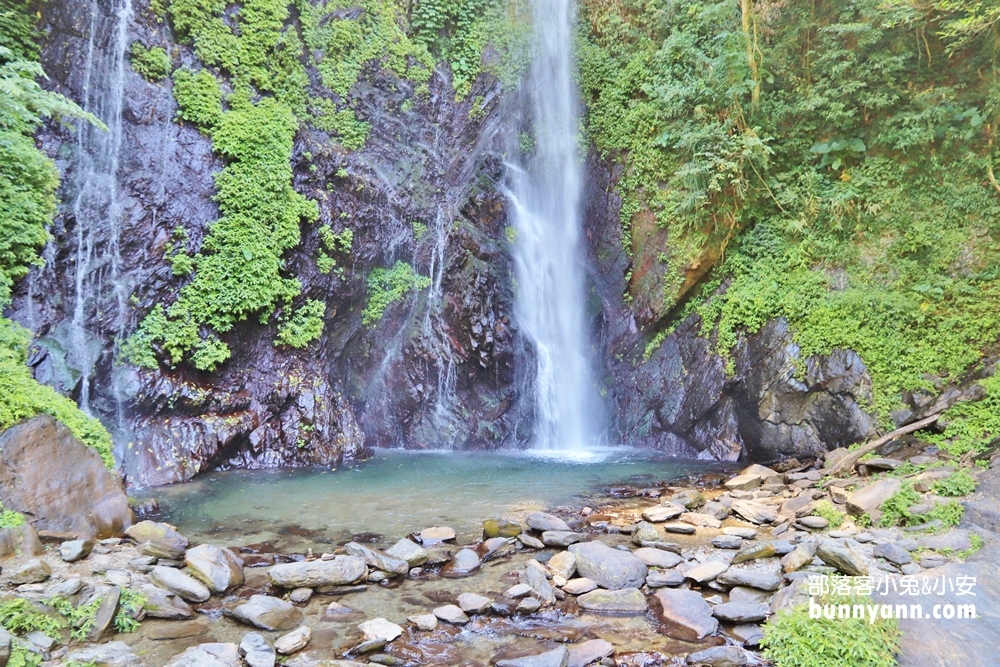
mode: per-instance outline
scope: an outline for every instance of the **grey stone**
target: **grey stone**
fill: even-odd
[[[523,533],[517,536],[518,542],[529,548],[536,549],[543,549],[545,545],[538,539],[532,536]]]
[[[526,518],[526,522],[530,528],[540,532],[549,531],[554,531],[571,532],[572,530],[568,524],[563,520],[551,514],[540,512],[531,512]]]
[[[682,557],[672,552],[654,548],[643,547],[634,551],[633,554],[649,567],[668,569],[675,567],[685,560]]]
[[[525,567],[520,576],[520,582],[530,586],[536,597],[546,604],[551,604],[556,601],[554,589],[548,580],[548,573],[544,566],[543,566],[534,559],[530,559],[526,562]]]
[[[722,528],[723,535],[733,535],[738,536],[746,540],[752,540],[756,538],[759,532],[756,529],[748,527],[737,527],[730,526]]]
[[[777,508],[771,505],[749,500],[737,500],[732,503],[731,508],[732,511],[751,523],[757,524],[772,523],[777,520],[778,514]]]
[[[144,520],[133,525],[125,530],[125,535],[139,544],[146,542],[156,542],[164,544],[183,554],[189,545],[189,541],[168,524]]]
[[[867,576],[869,571],[862,555],[844,543],[829,539],[822,539],[816,545],[816,555],[825,563],[850,576]]]
[[[658,615],[665,628],[666,634],[672,637],[686,641],[697,641],[716,631],[719,622],[712,615],[711,608],[698,592],[684,589],[664,589],[656,590],[654,596],[660,605]]]
[[[340,555],[330,560],[320,560],[285,563],[273,566],[269,572],[271,583],[279,588],[292,589],[304,587],[312,588],[350,584],[360,580],[366,576],[367,568],[364,558]]]
[[[51,568],[45,561],[39,558],[34,558],[18,566],[10,575],[9,579],[10,583],[15,585],[39,583],[46,581],[51,575]]]
[[[533,655],[510,659],[505,659],[499,660],[495,663],[496,667],[567,667],[569,656],[568,649],[564,646],[559,646],[558,648]]]
[[[310,588],[297,588],[291,591],[288,597],[291,602],[298,604],[307,604],[315,592]]]
[[[805,516],[798,519],[795,523],[797,527],[804,528],[808,530],[821,530],[827,528],[829,525],[829,520],[819,516]]]
[[[849,513],[855,516],[867,514],[876,522],[879,518],[881,505],[901,488],[902,482],[899,478],[887,478],[872,483],[854,492],[849,496],[846,506]]]
[[[918,539],[918,546],[924,548],[939,551],[949,550],[957,552],[964,551],[972,547],[972,543],[969,531],[964,529],[956,529],[941,534],[928,536]]]
[[[743,650],[734,646],[716,646],[687,655],[687,665],[698,665],[708,667],[742,667],[747,664],[747,657]]]
[[[93,541],[88,539],[81,539],[62,542],[58,548],[61,559],[66,562],[74,562],[86,558],[92,550],[94,545]]]
[[[452,559],[442,570],[442,574],[446,576],[464,576],[470,574],[476,570],[481,566],[481,560],[476,552],[470,549],[461,549],[454,555]]]
[[[240,663],[238,646],[234,644],[212,643],[205,643],[188,649],[173,658],[165,667],[239,667]]]
[[[883,558],[892,563],[899,566],[905,565],[912,562],[912,558],[908,551],[892,543],[878,544],[872,551],[873,556]]]
[[[660,523],[675,519],[685,512],[685,508],[681,506],[668,503],[649,508],[642,512],[642,518],[646,521],[654,523]]]
[[[278,638],[275,642],[274,648],[277,653],[283,655],[291,655],[305,648],[311,639],[312,633],[311,629],[304,625]]]
[[[355,542],[350,542],[344,545],[344,550],[350,555],[363,558],[367,565],[378,570],[395,575],[401,575],[405,576],[409,570],[409,563],[404,559],[398,558]]]
[[[699,583],[706,583],[715,579],[719,575],[727,570],[729,566],[727,563],[716,560],[711,560],[694,566],[684,573],[685,577]]]
[[[715,578],[716,582],[724,586],[744,586],[769,591],[777,590],[781,586],[782,577],[779,562],[775,559],[760,559],[732,566]]]
[[[562,588],[563,592],[573,595],[580,595],[591,591],[597,588],[597,583],[588,578],[581,577],[569,580]]]
[[[634,554],[614,549],[598,541],[593,541],[570,545],[569,550],[575,554],[577,561],[577,573],[594,581],[601,587],[611,590],[640,587],[644,583],[648,570],[646,564]]]
[[[559,576],[568,580],[573,576],[576,571],[576,558],[575,554],[569,551],[564,551],[556,554],[545,563],[546,567],[553,576]]]
[[[411,568],[420,566],[427,562],[429,555],[426,549],[410,540],[403,538],[384,552],[388,555],[406,561]]]
[[[440,526],[424,528],[419,535],[421,543],[426,546],[446,541],[452,541],[457,537],[454,529],[450,527]]]
[[[439,606],[433,610],[433,614],[439,619],[446,622],[457,625],[468,623],[470,619],[461,608],[453,604]]]
[[[428,613],[424,614],[418,614],[409,616],[407,620],[415,625],[419,630],[426,631],[432,631],[436,629],[438,624],[438,618],[432,613]]]
[[[646,611],[647,605],[645,597],[638,588],[625,588],[616,590],[609,590],[597,589],[577,597],[577,603],[581,608],[590,611],[626,613],[642,613]]]
[[[174,568],[162,566],[156,566],[149,574],[149,578],[152,583],[175,594],[188,602],[203,602],[209,599],[211,594],[209,590],[204,584],[193,577]]]
[[[267,641],[261,634],[254,632],[245,634],[239,645],[239,653],[243,655],[248,667],[274,667],[276,660],[276,656],[275,651]]]
[[[732,535],[720,535],[712,538],[712,544],[715,548],[734,550],[740,548],[743,542],[743,538]]]
[[[573,644],[568,647],[568,658],[566,667],[584,667],[608,657],[615,653],[614,646],[608,641],[601,639],[594,639]]]
[[[291,603],[276,597],[264,595],[252,595],[248,601],[236,607],[233,611],[233,617],[242,622],[264,630],[273,631],[284,631],[297,627],[302,621],[303,617],[302,612]]]
[[[232,551],[208,544],[201,544],[186,551],[184,557],[188,573],[203,582],[211,592],[220,594],[233,587],[242,585],[244,581],[243,568],[242,562]]]
[[[743,548],[734,556],[732,563],[736,564],[756,559],[773,557],[778,553],[773,542],[759,542]]]
[[[545,545],[552,546],[565,547],[584,540],[587,536],[579,532],[567,531],[544,531],[541,535],[541,540]]]
[[[815,544],[811,542],[801,543],[791,552],[783,557],[781,561],[783,572],[788,573],[794,572],[808,565],[814,560],[815,554]]]
[[[645,542],[654,542],[660,540],[660,534],[653,524],[645,521],[641,521],[634,525],[632,536],[632,541],[636,544],[641,544]]]
[[[769,606],[761,603],[739,602],[729,602],[717,605],[713,609],[713,615],[717,618],[722,621],[734,623],[747,623],[763,621],[769,615]]]
[[[683,534],[694,534],[696,530],[695,526],[689,523],[683,523],[679,522],[677,523],[665,523],[663,526],[664,531],[668,533]]]
[[[518,583],[505,591],[505,597],[512,599],[520,598],[530,594],[533,589],[528,583]]]
[[[707,514],[687,512],[679,516],[679,520],[684,523],[699,527],[721,528],[721,521],[713,516]]]
[[[464,592],[458,596],[457,601],[458,606],[466,613],[481,613],[490,608],[493,602],[493,600],[485,596],[470,592]]]
[[[65,657],[66,664],[93,664],[99,667],[144,667],[144,663],[130,646],[119,640],[102,644],[89,646],[69,652]]]
[[[542,603],[535,598],[529,598],[531,597],[522,599],[517,605],[517,611],[523,614],[532,614],[542,608]]]
[[[121,594],[121,589],[116,586],[111,586],[103,595],[94,617],[93,623],[88,634],[88,640],[93,642],[98,641],[107,633],[110,628],[119,609],[119,605]]]
[[[646,580],[646,584],[649,588],[672,587],[679,586],[684,582],[685,578],[684,574],[676,570],[670,569],[665,570],[653,569],[648,574]]]
[[[181,597],[160,587],[151,585],[143,585],[141,590],[146,599],[144,609],[146,616],[153,618],[159,618],[177,620],[184,620],[194,618],[195,612]]]
[[[376,640],[386,643],[393,641],[403,633],[402,627],[383,618],[379,617],[364,622],[358,625],[358,629],[362,632],[363,637],[366,642]]]

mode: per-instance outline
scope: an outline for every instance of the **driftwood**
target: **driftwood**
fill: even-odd
[[[918,421],[908,424],[865,445],[850,453],[831,467],[828,474],[832,476],[838,476],[844,473],[850,473],[862,457],[899,437],[919,430],[933,423],[939,419],[942,413],[937,413]]]

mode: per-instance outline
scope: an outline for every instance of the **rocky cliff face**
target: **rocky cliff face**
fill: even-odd
[[[373,127],[365,148],[348,153],[303,126],[292,157],[296,190],[319,203],[321,224],[349,221],[355,241],[342,270],[321,274],[315,260],[322,242],[315,225],[303,224],[302,241],[286,258],[286,270],[302,282],[302,296],[326,303],[324,335],[304,350],[275,347],[276,327],[247,319],[224,337],[234,355],[215,373],[199,372],[186,365],[139,371],[116,356],[116,346],[157,303],[169,303],[186,279],[174,276],[166,256],[178,225],[189,231],[188,246],[198,248],[210,222],[218,218],[212,175],[222,167],[205,135],[177,119],[169,80],[153,85],[124,65],[115,79],[115,27],[121,6],[97,0],[45,6],[43,63],[54,87],[103,116],[120,141],[109,164],[94,166],[92,142],[69,130],[52,127],[40,139],[64,172],[63,202],[42,267],[20,285],[11,314],[38,334],[30,362],[38,379],[71,394],[102,417],[115,434],[124,475],[131,485],[175,483],[212,468],[326,465],[363,456],[368,446],[486,448],[525,446],[531,439],[532,352],[512,318],[514,288],[502,181],[507,99],[498,83],[483,75],[465,101],[457,101],[444,67],[435,72],[425,97],[413,97],[411,85],[371,66],[352,94],[355,114]],[[685,322],[646,362],[640,358],[650,317],[641,298],[630,304],[623,299],[631,260],[622,252],[613,172],[591,159],[586,221],[591,267],[593,328],[612,420],[608,440],[702,458],[773,458],[780,454],[810,454],[860,439],[873,427],[862,406],[869,387],[864,367],[851,352],[806,362],[804,376],[788,330],[779,322],[740,343],[732,377],[694,321]],[[365,326],[366,280],[373,268],[390,266],[406,260],[431,284],[391,305],[376,325]],[[181,62],[191,62],[191,54],[136,5],[124,42],[167,43]],[[117,95],[121,109],[101,107]],[[94,193],[107,197],[95,214]]]

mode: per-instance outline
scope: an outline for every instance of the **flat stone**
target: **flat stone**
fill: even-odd
[[[317,560],[278,564],[272,567],[269,572],[271,583],[279,588],[292,589],[305,587],[316,588],[323,586],[336,586],[350,584],[363,579],[367,573],[367,565],[362,557],[339,555],[330,560]]]
[[[544,564],[553,576],[560,576],[568,580],[573,576],[576,571],[576,558],[575,554],[569,551],[564,551],[556,554]]]
[[[381,640],[385,643],[391,642],[400,636],[403,632],[403,628],[396,624],[380,617],[363,622],[357,626],[361,632],[365,641]]]
[[[778,519],[778,511],[776,507],[755,501],[747,500],[734,500],[731,506],[732,511],[750,523],[757,524],[772,523]]]
[[[673,495],[668,501],[674,504],[678,504],[683,506],[689,510],[699,507],[705,503],[705,496],[700,492],[693,489],[685,489]]]
[[[242,622],[264,630],[273,631],[285,631],[297,627],[303,620],[302,612],[291,603],[276,597],[264,595],[252,595],[247,602],[236,607],[233,611],[233,617]]]
[[[204,584],[193,577],[177,569],[163,566],[156,566],[149,574],[149,579],[153,584],[171,592],[189,602],[203,602],[209,599],[211,594],[209,590]]]
[[[718,627],[718,621],[712,615],[711,608],[698,592],[685,589],[671,589],[666,588],[655,591],[654,596],[660,605],[658,615],[665,628],[667,635],[685,641],[697,641],[716,631]]]
[[[717,528],[721,528],[721,521],[711,515],[699,513],[687,512],[680,515],[679,520],[684,523],[699,527]]]
[[[672,587],[681,585],[685,580],[685,575],[676,570],[670,569],[665,570],[653,569],[648,574],[646,580],[646,584],[649,588]]]
[[[412,615],[407,618],[408,622],[414,624],[419,630],[426,631],[432,631],[436,629],[438,624],[438,618],[432,613],[427,613],[425,614],[418,614]]]
[[[483,522],[483,538],[487,539],[500,537],[505,538],[513,538],[522,533],[522,528],[520,524],[511,520],[491,518]]]
[[[740,648],[733,646],[716,646],[687,655],[687,665],[698,665],[706,667],[742,667],[747,664],[747,658],[745,653]]]
[[[916,563],[911,562],[903,565],[899,568],[903,575],[910,575],[910,576],[918,574],[923,571],[922,567]]]
[[[665,569],[669,569],[675,567],[685,560],[682,557],[672,552],[654,548],[643,547],[632,552],[649,567],[655,567]]]
[[[423,529],[419,535],[421,543],[425,546],[441,542],[452,541],[456,539],[456,533],[454,529],[450,527],[440,526],[436,526]]]
[[[546,604],[550,604],[554,603],[556,599],[554,590],[548,579],[548,571],[539,563],[535,559],[531,559],[526,562],[525,567],[520,576],[520,582],[530,586],[536,597]]]
[[[943,555],[933,554],[922,556],[919,563],[921,567],[927,569],[939,567],[946,565],[949,561],[949,559]]]
[[[733,627],[731,635],[748,647],[753,647],[758,646],[763,634],[761,627],[755,624],[740,624]]]
[[[91,552],[94,545],[93,540],[74,540],[62,542],[58,548],[61,559],[66,562],[75,562],[87,557]]]
[[[743,548],[734,556],[732,563],[736,564],[762,558],[767,558],[775,556],[777,552],[772,542],[759,542]]]
[[[513,551],[513,540],[510,538],[497,537],[485,540],[477,549],[477,553],[480,555],[482,562],[486,562],[495,558]]]
[[[883,558],[892,563],[899,566],[905,565],[912,562],[912,557],[908,551],[892,543],[887,543],[878,545],[873,550],[873,556]]]
[[[531,549],[543,549],[545,545],[538,539],[532,536],[523,533],[517,536],[518,542]]]
[[[821,530],[827,528],[829,525],[829,520],[819,516],[805,516],[796,520],[796,524],[798,527],[805,528],[809,530]]]
[[[712,539],[712,544],[715,548],[733,550],[740,548],[744,539],[738,536],[722,534]]]
[[[572,532],[570,526],[563,520],[551,514],[540,512],[532,512],[526,516],[526,522],[530,528],[540,532],[551,531]]]
[[[307,604],[312,597],[314,593],[313,589],[304,587],[302,588],[297,588],[291,591],[289,595],[289,601],[298,604]]]
[[[439,606],[433,610],[433,614],[440,620],[456,625],[468,623],[470,619],[460,607],[453,604]]]
[[[183,559],[185,549],[179,549],[169,544],[153,540],[148,540],[139,544],[139,551],[144,554],[158,559],[175,560]]]
[[[466,592],[459,595],[456,602],[463,612],[470,613],[482,613],[491,607],[493,600],[485,596],[470,592]]]
[[[392,557],[404,560],[411,568],[420,566],[427,562],[429,555],[426,549],[410,540],[403,538],[384,552]]]
[[[666,523],[662,526],[665,532],[677,534],[694,534],[696,531],[695,525],[688,523],[681,523]]]
[[[533,597],[526,597],[520,601],[516,608],[516,612],[528,614],[533,613],[541,608],[542,604],[539,600]]]
[[[515,599],[523,597],[532,593],[532,587],[526,583],[520,583],[511,587],[505,591],[505,597],[512,599]]]
[[[610,656],[614,654],[615,650],[613,645],[608,641],[601,639],[593,639],[573,644],[568,647],[568,659],[565,667],[585,667]]]
[[[869,572],[868,567],[864,560],[863,556],[844,543],[829,539],[822,539],[816,545],[816,555],[825,563],[845,574],[852,576],[867,576]]]
[[[727,570],[716,577],[715,581],[724,586],[745,586],[767,591],[774,591],[780,587],[782,580],[782,574],[777,559],[767,559],[763,560],[756,560],[731,566]]]
[[[886,478],[872,483],[852,493],[848,498],[846,505],[848,512],[856,517],[867,513],[876,521],[880,515],[879,510],[884,502],[901,489],[902,481],[897,478]]]
[[[568,657],[568,649],[564,646],[559,646],[558,648],[534,655],[511,659],[507,659],[499,660],[495,663],[496,667],[567,667]]]
[[[190,575],[203,582],[211,592],[220,594],[233,587],[244,584],[243,564],[232,551],[208,544],[201,544],[186,551],[184,557]]]
[[[739,475],[728,480],[723,485],[730,490],[737,490],[748,491],[758,488],[761,484],[764,478],[759,475],[751,473]]]
[[[736,527],[730,526],[722,528],[723,535],[728,535],[737,536],[747,540],[751,540],[756,539],[758,532],[756,529],[748,527]]]
[[[640,545],[645,542],[654,542],[660,540],[660,535],[656,527],[651,523],[645,521],[641,521],[634,525],[632,535],[632,541],[636,544]]]
[[[647,509],[642,512],[642,518],[646,521],[654,523],[660,523],[675,519],[685,512],[685,508],[681,506],[667,503]]]
[[[122,587],[128,587],[131,583],[131,575],[127,570],[110,569],[105,572],[105,576],[110,584],[117,586]]]
[[[144,663],[129,645],[119,640],[102,644],[90,646],[72,651],[65,656],[65,664],[79,664],[83,665],[94,664],[100,667],[144,667]]]
[[[51,568],[45,561],[39,558],[34,558],[22,564],[11,573],[9,579],[10,583],[14,585],[38,583],[46,581],[51,575]]]
[[[194,618],[195,612],[183,599],[174,593],[157,586],[149,585],[143,585],[140,590],[147,600],[143,606],[146,616],[153,618],[159,618],[173,620],[184,620]]]
[[[615,590],[607,590],[597,589],[577,597],[577,604],[583,609],[590,611],[624,613],[644,613],[647,608],[646,598],[638,588],[626,588]]]
[[[716,560],[710,560],[695,566],[687,570],[684,574],[685,577],[699,583],[706,583],[715,579],[728,569],[729,565],[724,562]]]
[[[145,520],[134,524],[124,531],[125,535],[139,544],[150,541],[163,543],[183,553],[189,545],[188,539],[178,533],[172,525]]]
[[[237,644],[221,643],[206,643],[189,648],[182,653],[172,658],[165,667],[239,667],[240,663],[239,650]]]
[[[586,535],[581,533],[570,531],[544,531],[541,535],[541,540],[545,545],[552,546],[565,547],[575,543],[580,542],[586,539]]]
[[[260,633],[250,632],[244,636],[239,645],[239,653],[243,655],[248,667],[274,667],[276,660],[275,650]]]
[[[592,591],[598,587],[595,581],[585,577],[570,579],[562,588],[563,591],[572,595],[580,595]]]
[[[477,570],[481,565],[481,560],[476,552],[470,549],[461,549],[453,556],[451,561],[442,569],[442,575],[452,577],[465,576]]]
[[[634,554],[612,548],[599,541],[592,541],[572,545],[568,548],[577,557],[577,573],[594,581],[601,587],[611,590],[626,588],[637,588],[643,585],[648,571],[646,564]]]
[[[949,550],[957,552],[964,551],[972,547],[972,542],[968,530],[962,529],[956,529],[941,534],[924,537],[917,540],[919,547],[938,551]]]
[[[93,623],[87,636],[88,641],[95,642],[100,640],[109,630],[119,609],[119,605],[121,594],[121,588],[112,585],[102,596],[94,617]]]
[[[717,605],[713,609],[713,615],[721,621],[735,623],[747,623],[764,621],[769,613],[769,606],[761,603],[735,602],[729,602]]]
[[[815,554],[815,544],[811,542],[799,544],[793,551],[783,557],[781,561],[783,572],[788,573],[794,572],[810,564],[814,560]]]
[[[282,636],[275,641],[274,647],[276,652],[283,655],[291,655],[303,649],[311,639],[312,633],[311,629],[307,626],[302,626]]]
[[[350,555],[363,558],[366,564],[371,567],[393,575],[401,575],[405,576],[409,570],[409,565],[407,560],[389,555],[356,542],[350,542],[344,545],[344,550]]]

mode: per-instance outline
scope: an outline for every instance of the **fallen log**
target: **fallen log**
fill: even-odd
[[[852,471],[862,457],[884,445],[902,436],[919,430],[933,423],[939,419],[942,413],[937,413],[918,421],[908,424],[877,439],[851,452],[831,467],[827,475],[838,476]]]

